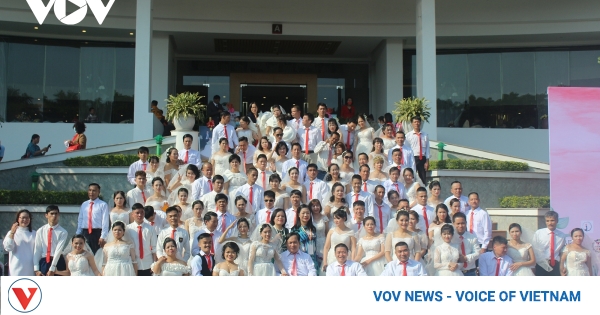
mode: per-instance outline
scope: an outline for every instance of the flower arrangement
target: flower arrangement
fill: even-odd
[[[170,94],[168,99],[166,99],[167,105],[166,104],[167,113],[166,117],[168,121],[172,121],[176,118],[180,117],[187,118],[191,115],[201,121],[203,121],[206,115],[206,111],[207,109],[206,105],[201,104],[200,100],[204,96],[199,96],[199,93],[183,92],[185,93],[180,93],[174,96]]]

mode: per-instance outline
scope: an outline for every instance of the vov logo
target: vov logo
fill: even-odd
[[[26,0],[40,25],[42,25],[50,10],[54,5],[54,11],[56,18],[64,24],[71,25],[77,24],[83,20],[87,13],[88,5],[100,25],[102,24],[115,1],[116,0],[109,0],[106,6],[103,4],[102,0],[50,0],[46,6],[42,0]],[[66,7],[67,1],[75,5],[79,8],[67,16],[66,11]]]
[[[12,308],[19,312],[23,313],[27,313],[31,312],[37,308],[40,304],[42,299],[42,294],[41,289],[37,283],[30,279],[24,278],[14,281],[9,288],[8,297],[8,301]]]

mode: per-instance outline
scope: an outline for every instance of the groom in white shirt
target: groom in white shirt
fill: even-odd
[[[367,276],[366,272],[365,272],[360,263],[349,260],[347,260],[348,252],[348,248],[345,244],[341,243],[335,246],[334,250],[336,261],[327,266],[326,273],[327,276]]]
[[[410,251],[407,243],[401,241],[395,244],[395,254],[398,259],[398,262],[393,261],[388,263],[385,268],[381,275],[382,276],[427,276],[426,270],[420,262],[409,258],[410,254]]]
[[[298,233],[292,232],[287,236],[287,250],[281,254],[281,261],[285,270],[289,276],[316,276],[316,270],[312,258],[307,254],[299,250],[300,244],[300,237]]]

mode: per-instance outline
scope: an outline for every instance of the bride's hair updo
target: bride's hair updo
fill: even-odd
[[[111,230],[118,226],[122,228],[125,232],[125,224],[121,221],[115,221],[112,225]]]
[[[172,243],[173,243],[176,248],[177,248],[177,244],[175,240],[169,237],[165,238],[165,239],[163,243],[163,249],[166,249],[167,244]]]
[[[177,150],[176,148],[172,147],[171,147],[167,149],[166,154],[166,162],[169,163],[171,162],[170,157],[172,153],[173,150]]]
[[[154,177],[152,180],[152,187],[156,181],[160,181],[164,186],[164,182],[162,178],[158,177]]]

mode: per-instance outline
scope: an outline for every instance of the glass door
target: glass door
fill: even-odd
[[[266,84],[240,84],[241,113],[244,115],[249,111],[249,107],[252,102],[256,102],[260,112],[265,112],[270,111],[271,106],[276,105],[280,105],[286,113],[290,113],[292,106],[298,105],[304,109],[307,104],[307,89],[306,85],[288,85]]]

